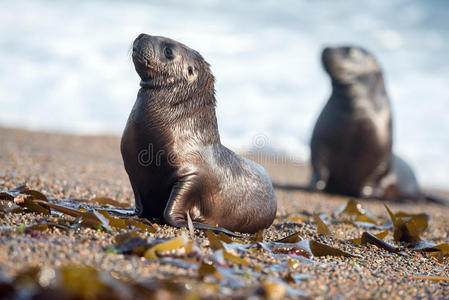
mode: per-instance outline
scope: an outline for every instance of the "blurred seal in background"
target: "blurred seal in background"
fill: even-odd
[[[427,197],[421,191],[411,167],[404,161],[392,153],[392,115],[390,101],[385,89],[381,68],[375,58],[367,51],[359,47],[347,47],[325,48],[322,53],[322,61],[324,69],[330,77],[332,86],[332,93],[317,121],[313,131],[311,142],[311,152],[312,176],[310,188],[327,192],[357,197],[363,196],[386,199],[394,201],[405,200],[422,200]]]

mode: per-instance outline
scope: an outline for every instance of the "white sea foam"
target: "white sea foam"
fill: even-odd
[[[425,186],[449,187],[449,119],[449,67],[448,63],[449,43],[447,33],[449,22],[445,14],[449,8],[449,2],[435,0],[347,1],[272,1],[268,0],[250,1],[233,0],[227,1],[192,0],[188,1],[82,1],[16,0],[0,2],[0,124],[87,134],[106,133],[120,134],[136,95],[139,80],[133,69],[129,55],[130,43],[141,32],[174,38],[201,52],[210,63],[217,79],[218,119],[223,143],[235,149],[253,149],[256,141],[265,143],[266,148],[286,152],[298,158],[308,159],[308,143],[313,125],[330,92],[328,80],[320,68],[319,55],[322,46],[346,43],[362,45],[375,53],[383,67],[395,114],[395,148],[414,168],[420,180]]]

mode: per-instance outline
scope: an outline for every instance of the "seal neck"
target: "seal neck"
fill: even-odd
[[[153,78],[145,80],[141,80],[140,82],[140,86],[142,89],[146,89],[165,88],[170,88],[170,87],[175,85],[176,84],[176,80],[172,77],[167,77],[169,78]]]
[[[140,87],[143,89],[151,89],[156,88],[156,86],[152,80],[145,80],[147,81],[141,80],[140,83]]]
[[[215,99],[214,90],[210,91],[204,90],[200,93],[186,93],[186,89],[176,88],[154,87],[156,88],[142,88],[139,90],[137,104],[145,116],[144,118],[146,125],[150,127],[165,128],[164,130],[172,131],[179,135],[185,133],[199,141],[203,144],[213,144],[220,143],[215,108]]]
[[[383,78],[381,72],[376,74],[372,74],[365,76],[361,76],[356,78],[350,82],[343,82],[332,80],[332,85],[333,89],[331,98],[338,99],[339,103],[344,106],[358,106],[359,99],[368,99],[376,109],[380,109],[390,104],[385,90]],[[341,101],[342,98],[348,101]]]

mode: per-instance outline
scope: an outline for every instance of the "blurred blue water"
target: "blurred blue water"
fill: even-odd
[[[174,38],[201,52],[210,63],[217,79],[218,119],[223,143],[236,150],[261,146],[284,151],[298,158],[308,158],[308,143],[314,123],[330,92],[329,82],[320,67],[319,56],[322,46],[346,43],[362,45],[375,53],[384,68],[388,90],[393,102],[395,129],[395,150],[413,165],[419,178],[425,186],[449,187],[449,20],[449,1],[437,0],[420,1],[416,0],[364,1],[349,0],[315,1],[298,0],[218,1],[195,0],[187,1],[27,1],[0,1],[0,124],[13,126],[80,133],[121,133],[136,95],[139,80],[133,69],[129,55],[130,43],[141,32]]]

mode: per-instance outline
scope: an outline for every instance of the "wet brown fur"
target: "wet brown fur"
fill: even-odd
[[[215,111],[214,78],[207,63],[199,53],[178,42],[167,38],[145,35],[140,35],[133,44],[133,59],[136,70],[142,80],[138,95],[122,137],[121,148],[124,163],[135,194],[136,210],[139,216],[158,219],[174,226],[185,226],[188,212],[196,225],[205,224],[213,226],[217,225],[226,229],[243,232],[255,232],[271,225],[276,213],[276,201],[271,183],[264,169],[253,162],[239,156],[222,145],[220,141]],[[165,52],[167,47],[171,48],[173,58],[169,60]]]

